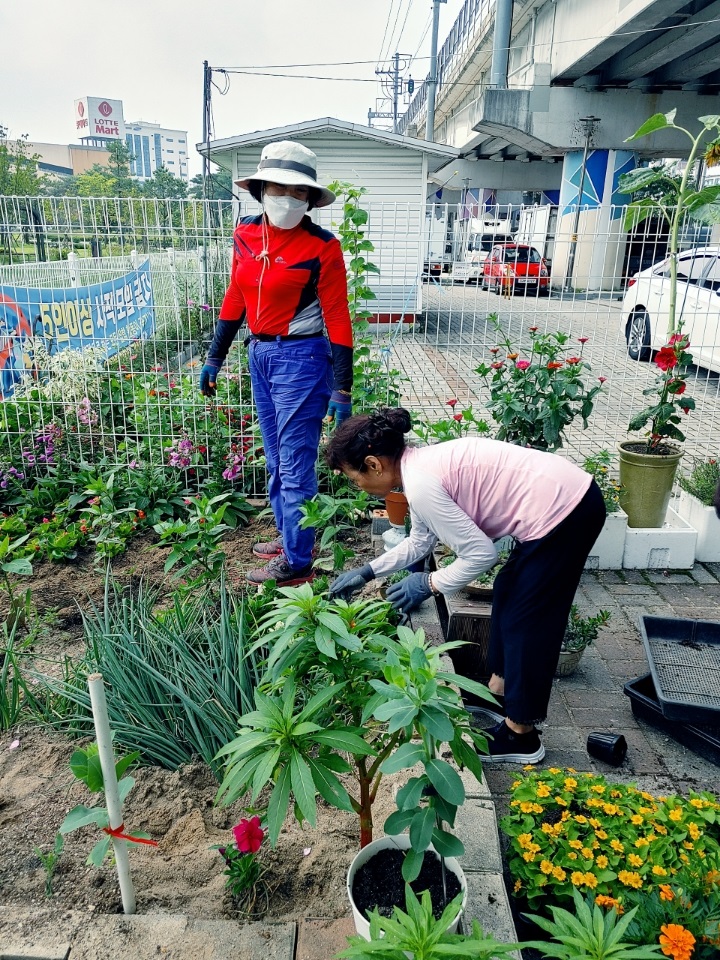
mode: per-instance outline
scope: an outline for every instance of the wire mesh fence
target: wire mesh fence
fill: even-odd
[[[258,447],[243,345],[236,341],[217,403],[209,405],[197,390],[197,367],[212,333],[228,279],[233,228],[240,216],[257,211],[257,206],[214,201],[95,198],[4,198],[0,198],[0,323],[0,373],[4,398],[0,415],[4,460],[37,455],[34,436],[51,428],[77,435],[78,456],[124,468],[139,460],[166,464],[185,440],[197,451],[215,444],[225,463],[237,452]],[[504,336],[522,358],[531,348],[531,330],[567,333],[569,346],[592,368],[585,373],[589,383],[606,378],[586,430],[577,418],[567,430],[562,452],[576,461],[627,438],[628,419],[649,403],[643,392],[654,383],[652,352],[665,342],[669,282],[662,265],[667,249],[667,233],[654,221],[627,234],[624,209],[610,209],[604,217],[582,210],[576,239],[570,222],[553,208],[501,208],[468,218],[466,209],[450,205],[370,203],[367,235],[376,247],[370,257],[381,272],[370,280],[378,298],[368,304],[382,322],[371,325],[366,343],[380,370],[417,417],[436,422],[452,416],[451,400],[490,422],[487,384],[476,371],[481,362],[513,361],[492,352]],[[686,227],[679,269],[678,304],[696,362],[686,389],[698,405],[680,424],[687,436],[685,461],[719,454],[718,375],[720,368],[720,247],[712,247],[707,230]],[[62,347],[68,317],[45,308],[20,331],[8,288],[39,288],[48,300],[69,301],[72,292],[130,276],[144,264],[149,268],[154,320],[148,335],[108,355],[94,345],[78,351]],[[258,496],[265,491],[260,457],[257,470],[246,472],[246,490]],[[315,213],[321,225],[332,229],[334,212],[329,208]],[[358,383],[355,398],[362,403],[364,383]]]

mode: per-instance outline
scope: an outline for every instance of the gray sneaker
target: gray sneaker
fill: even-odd
[[[284,554],[282,553],[269,561],[266,566],[252,570],[245,575],[248,582],[257,585],[273,580],[280,586],[293,586],[312,581],[316,575],[311,563],[301,569],[295,569],[290,566]]]
[[[268,542],[259,542],[254,544],[252,548],[252,554],[264,560],[269,560],[279,555],[283,552],[283,545],[282,538],[280,537]]]

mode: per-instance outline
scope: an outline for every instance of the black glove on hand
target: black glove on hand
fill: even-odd
[[[407,613],[419,607],[421,603],[432,595],[432,590],[430,586],[430,574],[423,572],[418,572],[409,575],[400,581],[388,587],[386,591],[386,599],[398,610]]]
[[[354,593],[361,589],[368,582],[376,577],[369,563],[360,568],[344,572],[334,581],[329,590],[329,594],[331,598],[338,598],[348,601]]]
[[[218,375],[221,364],[216,361],[214,362],[208,359],[201,369],[200,380],[200,392],[205,396],[211,397],[215,394]]]

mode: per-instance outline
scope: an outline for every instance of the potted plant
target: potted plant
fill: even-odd
[[[714,506],[716,490],[720,481],[720,466],[714,458],[698,460],[688,476],[681,475],[678,482],[681,489],[677,511],[680,516],[687,520],[698,533],[695,558],[703,562],[720,562],[720,523]]]
[[[587,337],[578,337],[579,349],[569,344],[570,336],[561,332],[539,333],[536,325],[529,328],[530,346],[524,355],[504,333],[496,315],[490,315],[498,335],[500,346],[491,349],[494,359],[488,364],[483,362],[476,370],[490,388],[490,398],[486,405],[498,425],[496,435],[497,439],[553,452],[562,446],[564,430],[579,416],[585,428],[594,405],[594,399],[601,390],[606,378],[600,376],[598,384],[588,388],[582,378],[592,369],[582,356]]]
[[[686,381],[693,356],[688,352],[689,340],[683,333],[675,333],[657,354],[654,361],[658,369],[654,384],[643,391],[644,396],[653,398],[650,404],[632,418],[628,427],[628,431],[639,431],[646,427],[645,440],[620,442],[619,447],[620,473],[620,504],[627,514],[629,527],[657,528],[663,526],[682,449],[674,441],[685,441],[685,435],[680,428],[681,418],[695,408],[695,401],[686,395]]]
[[[373,833],[372,807],[382,777],[421,764],[423,769],[396,793],[397,810],[385,823],[385,832],[393,837],[410,830],[401,859],[402,879],[412,883],[418,876],[428,854],[431,861],[463,855],[463,843],[445,828],[453,826],[457,807],[465,801],[465,790],[456,769],[441,756],[441,747],[480,779],[481,769],[477,751],[487,748],[483,735],[473,729],[456,687],[490,698],[485,686],[441,669],[441,658],[452,645],[430,646],[423,633],[389,623],[390,606],[380,601],[329,601],[306,586],[282,589],[258,625],[259,638],[253,649],[267,651],[266,671],[255,694],[256,709],[241,717],[239,736],[218,752],[227,765],[217,800],[228,805],[250,791],[252,804],[266,785],[270,787],[266,820],[270,844],[275,845],[288,809],[314,826],[318,794],[330,805],[359,815],[361,849],[371,844]],[[346,788],[345,773],[354,775],[356,790]],[[398,848],[397,840],[383,845]]]
[[[399,491],[394,491],[386,495],[385,501],[386,509],[390,523],[396,527],[404,527],[406,519],[409,515],[409,507],[407,499],[404,493]]]
[[[575,671],[587,646],[597,638],[599,631],[607,624],[611,617],[610,612],[602,610],[595,616],[584,617],[580,614],[577,605],[573,604],[571,610],[562,643],[558,664],[556,671],[556,676],[569,676]]]
[[[585,564],[586,569],[621,569],[623,565],[627,516],[620,506],[620,483],[611,473],[613,456],[609,450],[603,449],[588,457],[583,461],[583,469],[593,476],[602,494],[607,513],[604,525]]]

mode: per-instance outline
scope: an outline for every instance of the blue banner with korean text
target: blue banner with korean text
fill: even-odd
[[[154,307],[149,260],[135,270],[117,279],[82,287],[58,288],[35,288],[0,285],[0,398],[5,399],[13,393],[14,387],[26,374],[33,375],[35,367],[31,351],[31,338],[42,338],[47,352],[51,355],[66,349],[80,351],[91,346],[102,350],[107,358],[126,348],[135,341],[147,339],[153,334],[155,325]]]

